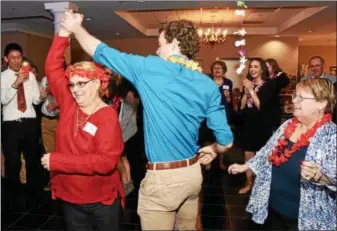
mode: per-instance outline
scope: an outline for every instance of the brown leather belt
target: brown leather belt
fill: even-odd
[[[179,161],[171,162],[167,162],[149,163],[147,165],[147,169],[152,170],[158,170],[173,169],[185,167],[195,164],[198,160],[198,156],[197,155],[189,159]]]

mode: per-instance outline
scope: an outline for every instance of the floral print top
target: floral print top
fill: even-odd
[[[332,183],[331,185],[324,185],[305,180],[301,181],[300,198],[298,225],[298,230],[336,230],[336,141],[336,124],[329,122],[319,128],[310,141],[305,158],[306,161],[310,161],[316,164],[325,175],[329,178]],[[272,166],[268,159],[268,157],[271,153],[278,140],[283,134],[285,127],[290,121],[289,119],[277,130],[262,149],[256,153],[256,156],[247,162],[250,169],[257,175],[247,208],[248,212],[252,213],[252,220],[257,223],[263,224],[268,216],[268,206],[270,193]]]

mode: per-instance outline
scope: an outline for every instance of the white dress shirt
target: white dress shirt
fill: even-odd
[[[123,100],[120,106],[120,110],[119,117],[120,125],[122,132],[123,141],[125,142],[135,135],[138,129],[137,127],[137,123],[136,116],[137,110],[136,106],[124,100]]]
[[[16,120],[22,118],[36,118],[36,113],[33,104],[37,105],[41,102],[40,97],[40,93],[37,81],[33,73],[29,71],[29,78],[23,82],[27,110],[24,112],[18,111],[17,96],[17,89],[12,87],[13,83],[17,80],[16,72],[15,72],[9,68],[1,73],[1,101],[3,105],[3,121],[11,121]]]
[[[47,106],[51,103],[56,103],[56,101],[52,94],[48,94],[47,97],[44,102],[41,108],[41,112],[45,115],[51,117],[55,117],[59,115],[59,109],[56,109],[52,111],[48,111],[47,108]],[[41,81],[41,88],[47,88],[48,86],[48,82],[46,77],[43,77]]]

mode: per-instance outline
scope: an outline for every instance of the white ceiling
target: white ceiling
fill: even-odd
[[[236,2],[216,1],[211,2],[199,1],[138,1],[72,1],[79,6],[79,11],[93,20],[84,22],[86,28],[93,34],[104,40],[120,38],[136,38],[156,35],[161,24],[173,19],[180,19],[185,18],[195,22],[198,26],[203,27],[212,25],[212,18],[215,26],[228,29],[229,33],[233,33],[240,25],[240,19],[234,13]],[[306,1],[287,2],[279,1],[246,1],[248,8],[244,21],[244,25],[249,34],[263,34],[269,36],[277,35],[299,37],[301,45],[336,45],[336,2]],[[44,3],[57,1],[1,1],[1,31],[19,30],[51,37],[53,33],[53,16],[44,9]]]

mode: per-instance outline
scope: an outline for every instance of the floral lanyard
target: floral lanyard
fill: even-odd
[[[251,94],[248,93],[247,96],[247,106],[248,108],[252,108],[254,104],[253,98],[252,98]],[[253,89],[256,94],[262,86],[263,86],[264,82],[263,80],[260,84],[254,84],[253,82]]]

